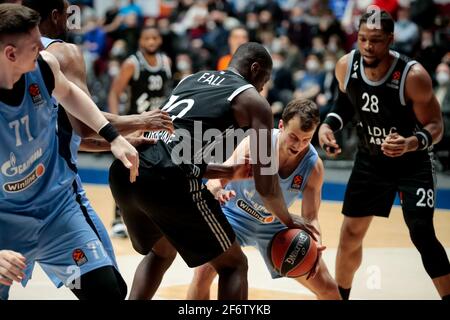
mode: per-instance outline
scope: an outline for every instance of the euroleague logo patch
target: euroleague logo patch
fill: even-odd
[[[72,257],[74,261],[77,265],[77,266],[81,266],[85,264],[88,260],[84,252],[80,249],[75,249],[72,254]]]
[[[45,166],[41,163],[36,166],[36,167],[31,173],[24,178],[18,181],[17,181],[6,183],[3,186],[4,191],[11,193],[19,192],[24,190],[31,186],[32,185],[44,174],[45,170]]]
[[[292,182],[291,187],[293,189],[300,190],[303,180],[303,177],[300,175],[295,175]]]
[[[40,105],[44,104],[44,101],[41,94],[39,86],[35,83],[34,83],[29,86],[28,90],[32,100],[35,105]]]

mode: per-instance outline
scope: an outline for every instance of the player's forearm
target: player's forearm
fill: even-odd
[[[120,116],[116,114],[111,113],[103,112],[103,114],[108,121],[123,135],[127,135],[136,131],[145,129],[144,124],[140,115],[132,115]]]
[[[102,139],[90,138],[86,138],[88,139],[82,139],[79,149],[80,151],[91,152],[99,152],[110,151],[111,146],[110,145],[106,140]]]
[[[346,93],[339,90],[338,98],[336,100],[326,118],[324,121],[324,124],[327,124],[332,130],[334,132],[341,130],[353,117],[354,113],[353,107]]]
[[[93,130],[98,133],[102,127],[106,125],[108,122],[92,100],[80,89],[73,83],[69,83],[69,89],[67,93],[59,98],[62,105],[68,112],[81,121],[87,125]]]
[[[118,115],[119,113],[119,95],[113,90],[110,91],[108,98],[108,106],[110,113]]]
[[[208,164],[205,172],[203,177],[207,179],[224,179],[231,180],[233,176],[234,172],[234,167],[232,166],[220,164]]]

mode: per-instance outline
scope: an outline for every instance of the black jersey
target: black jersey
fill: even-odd
[[[132,78],[129,83],[130,89],[130,105],[128,114],[139,114],[145,111],[152,110],[160,107],[161,105],[167,97],[167,93],[169,92],[171,83],[171,71],[167,56],[163,54],[159,53],[156,54],[157,64],[156,66],[150,66],[142,53],[139,51],[130,57],[135,66],[135,71]]]
[[[394,58],[390,68],[384,77],[380,80],[375,82],[368,79],[365,74],[362,57],[359,51],[353,50],[349,55],[349,62],[345,79],[345,89],[355,111],[355,119],[357,122],[357,130],[359,138],[359,150],[372,155],[382,155],[381,145],[386,137],[390,132],[397,132],[404,137],[408,137],[414,134],[417,129],[421,126],[417,120],[413,111],[411,102],[406,101],[405,96],[405,85],[407,73],[410,69],[417,61],[411,59],[394,51],[389,52]]]
[[[228,129],[237,127],[231,108],[233,99],[245,90],[255,87],[250,84],[239,74],[228,70],[224,71],[202,71],[187,77],[180,82],[164,105],[162,109],[171,115],[176,133],[170,137],[161,132],[148,133],[150,137],[157,138],[165,141],[171,148],[183,141],[186,148],[190,148],[188,156],[184,151],[183,156],[183,161],[197,164],[204,163],[203,156],[208,149],[212,149],[220,139],[233,131]]]

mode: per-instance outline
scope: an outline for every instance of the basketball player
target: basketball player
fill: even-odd
[[[13,281],[20,282],[25,276],[24,271],[26,267],[26,259],[20,253],[8,250],[0,250],[0,285],[11,286]]]
[[[140,114],[146,111],[158,109],[167,97],[172,85],[171,76],[171,68],[169,58],[164,54],[158,51],[162,44],[162,38],[157,28],[147,26],[142,29],[139,38],[139,50],[124,61],[118,74],[112,83],[109,96],[109,104],[110,112],[114,114],[119,114],[119,104],[120,96],[128,86],[130,89],[129,109],[127,111],[127,115]],[[120,213],[116,205],[115,210],[115,217],[112,228],[112,235],[120,237],[127,237],[126,230],[120,217]]]
[[[104,298],[123,299],[126,293],[120,285],[115,275],[111,259],[106,253],[88,219],[84,215],[85,211],[73,184],[74,174],[59,146],[61,142],[56,122],[58,109],[53,103],[52,94],[62,103],[67,110],[111,143],[111,150],[130,170],[130,181],[134,181],[137,173],[138,153],[102,115],[91,99],[62,74],[57,59],[47,52],[38,53],[42,48],[38,26],[39,13],[21,5],[1,4],[0,9],[0,44],[2,52],[0,62],[3,68],[0,77],[0,109],[3,132],[3,142],[0,151],[1,174],[0,181],[2,185],[0,207],[0,247],[21,253],[28,261],[22,282],[24,286],[30,278],[35,262],[39,263],[56,286],[69,285],[74,279],[77,284],[72,290],[79,298],[98,298],[99,294]],[[7,299],[10,287],[0,285],[0,299]]]
[[[294,220],[288,211],[282,197],[277,174],[262,172],[268,165],[261,162],[262,153],[271,155],[271,130],[273,126],[273,118],[267,101],[258,93],[270,77],[272,62],[270,55],[262,45],[255,43],[247,43],[238,48],[227,71],[202,71],[187,77],[176,87],[162,110],[167,110],[172,117],[176,133],[172,137],[163,132],[151,136],[159,138],[158,143],[139,148],[142,158],[140,175],[136,185],[128,183],[125,178],[125,168],[118,161],[113,163],[110,170],[110,183],[113,194],[122,214],[134,247],[138,252],[146,256],[137,268],[130,297],[134,299],[146,299],[153,296],[165,272],[172,262],[177,251],[191,268],[210,262],[219,275],[218,299],[247,299],[247,262],[231,227],[221,210],[219,203],[202,183],[202,178],[229,178],[234,174],[231,166],[207,164],[202,155],[210,141],[203,141],[205,135],[213,130],[221,132],[234,126],[252,128],[257,132],[251,143],[252,147],[260,146],[253,170],[257,191],[261,196],[268,211],[277,216],[286,226],[318,231],[313,226],[300,219]]]
[[[75,45],[66,43],[61,40],[66,38],[67,28],[67,13],[68,3],[64,0],[51,0],[44,2],[37,0],[24,0],[23,5],[38,11],[41,16],[39,27],[40,31],[43,36],[41,39],[45,49],[55,55],[61,67],[62,71],[69,80],[73,82],[87,94],[89,93],[86,83],[86,71],[82,53]],[[110,148],[106,140],[92,137],[92,131],[66,112],[61,106],[58,111],[58,132],[61,142],[60,147],[65,155],[68,163],[75,175],[75,181],[77,192],[88,216],[87,219],[91,221],[96,230],[103,245],[115,266],[115,270],[118,270],[113,248],[106,229],[98,216],[90,204],[77,172],[76,161],[78,149],[85,151],[106,151]],[[139,119],[136,115],[120,116],[104,112],[105,117],[121,132],[127,133],[136,130],[171,129],[170,118],[165,114],[157,110],[144,113]],[[135,146],[141,143],[150,143],[147,139],[140,137],[135,137],[126,136],[127,140]],[[117,273],[121,283],[126,286],[121,276]],[[81,139],[80,135],[86,137]]]
[[[302,192],[302,217],[311,223],[319,230],[318,214],[319,210],[323,180],[323,164],[316,151],[310,143],[319,122],[319,110],[315,103],[308,100],[293,100],[286,106],[279,124],[279,130],[273,130],[272,135],[273,148],[278,151],[280,185],[287,207],[291,206]],[[268,212],[255,189],[255,184],[253,180],[241,180],[228,183],[225,179],[208,180],[207,188],[222,202],[228,201],[222,205],[222,209],[233,228],[241,246],[252,246],[257,248],[261,254],[273,279],[281,277],[273,268],[267,255],[269,243],[277,232],[287,227]],[[320,299],[341,299],[336,282],[330,275],[324,262],[319,256],[319,261],[309,277],[305,276],[294,279],[309,289]],[[194,277],[189,288],[187,299],[209,299],[210,293],[210,286],[216,274],[211,265],[206,264],[195,269]],[[250,157],[248,139],[242,142],[233,155],[226,163],[239,162],[238,156]],[[321,245],[320,237],[317,237],[319,254],[326,248]]]
[[[374,216],[388,217],[396,194],[399,192],[405,221],[409,230],[411,239],[421,255],[425,270],[431,278],[441,297],[448,299],[450,294],[450,264],[444,249],[436,237],[433,224],[433,219],[435,196],[435,179],[431,149],[442,137],[442,118],[438,102],[433,93],[430,76],[419,63],[389,49],[393,39],[394,22],[386,11],[377,11],[374,16],[368,13],[363,15],[360,21],[358,36],[358,48],[340,59],[336,67],[336,76],[339,82],[340,94],[333,109],[319,129],[319,142],[329,155],[341,152],[332,132],[341,129],[352,118],[356,119],[359,142],[355,163],[347,188],[342,211],[344,215],[336,261],[336,278],[343,298],[348,299],[354,274],[361,264],[363,239]]]

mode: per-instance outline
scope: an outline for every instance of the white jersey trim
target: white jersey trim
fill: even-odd
[[[250,88],[254,88],[255,87],[251,84],[247,84],[247,85],[242,86],[237,89],[228,97],[227,101],[231,101],[230,102],[238,95],[244,91]]]
[[[405,106],[406,104],[406,102],[404,94],[405,89],[406,77],[408,73],[410,68],[415,64],[418,62],[415,60],[410,60],[406,65],[401,78],[400,85],[399,96],[400,94],[400,100],[401,104]]]

